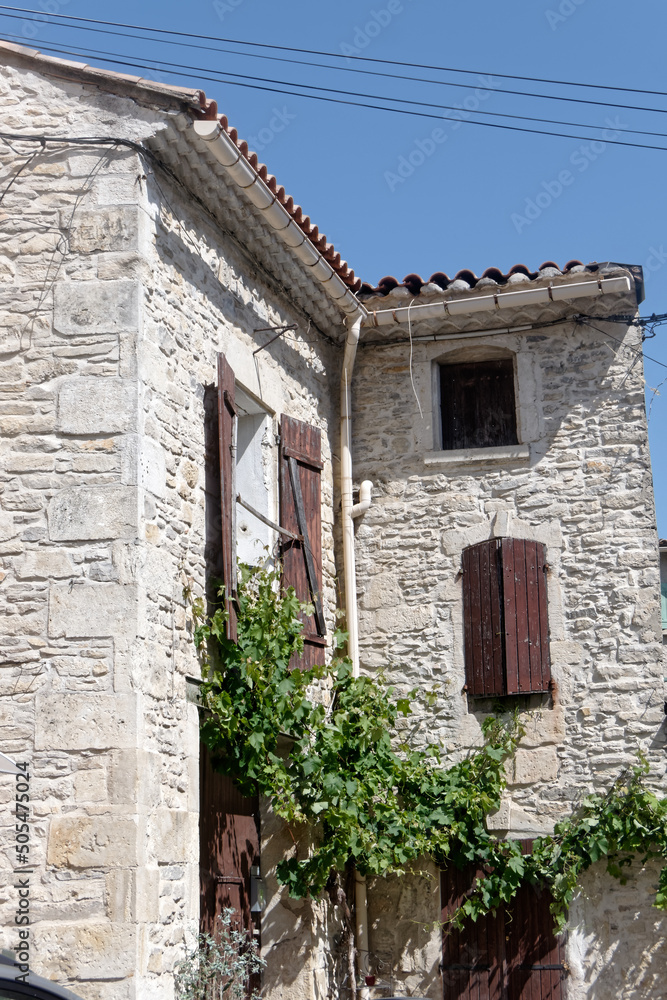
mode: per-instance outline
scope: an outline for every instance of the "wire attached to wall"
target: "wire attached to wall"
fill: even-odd
[[[407,317],[408,321],[408,330],[410,346],[409,361],[409,367],[411,383],[413,391],[419,411],[421,419],[424,420],[422,407],[418,396],[414,380],[413,371],[413,343],[410,311],[415,299],[413,298],[409,304]]]

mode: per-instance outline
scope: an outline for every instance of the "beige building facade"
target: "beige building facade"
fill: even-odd
[[[340,593],[358,620],[358,668],[434,693],[435,704],[416,713],[412,740],[438,739],[454,761],[481,741],[480,721],[494,703],[471,692],[466,663],[462,552],[497,538],[536,543],[545,551],[551,685],[518,696],[527,729],[494,830],[526,839],[550,830],[587,788],[603,788],[644,748],[656,788],[664,782],[664,701],[657,544],[640,365],[641,331],[629,321],[641,297],[641,272],[615,264],[501,272],[364,286],[202,94],[65,63],[4,43],[2,50],[3,174],[16,179],[2,201],[1,412],[1,751],[30,773],[30,965],[88,1000],[172,1000],[174,966],[196,938],[200,916],[200,758],[195,680],[200,676],[185,592],[203,595],[217,559],[215,392],[222,354],[234,377],[236,437],[234,536],[240,558],[260,560],[280,536],[280,434],[288,418],[314,430],[320,443],[322,629],[314,639],[326,657]],[[664,918],[649,906],[657,869],[649,867],[620,887],[595,867],[573,909],[564,969],[568,1000],[662,997],[665,972]],[[321,1000],[349,987],[340,978],[340,914],[330,903],[289,900],[273,874],[292,841],[263,803],[260,856],[268,903],[260,918],[267,998]],[[423,875],[368,884],[368,954],[361,957],[362,971],[378,973],[370,998],[396,993],[447,999],[457,993],[442,972],[439,874],[425,865]],[[502,379],[515,423],[502,442],[451,446],[443,378],[476,365]],[[3,813],[2,947],[17,950],[13,775],[0,776]],[[373,481],[371,507],[352,511],[345,469],[350,458],[355,484]]]

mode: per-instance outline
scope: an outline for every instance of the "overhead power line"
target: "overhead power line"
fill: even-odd
[[[200,81],[212,82],[267,92],[297,97],[340,105],[350,106],[439,121],[450,121],[462,124],[492,128],[527,134],[550,136],[590,142],[603,141],[607,144],[626,147],[659,151],[667,151],[667,147],[645,143],[627,142],[618,139],[604,138],[538,129],[530,129],[498,122],[470,121],[462,118],[397,107],[389,107],[346,99],[284,89],[293,86],[337,93],[350,93],[312,85],[266,79],[265,83],[253,83],[248,81],[264,79],[240,74],[230,74],[240,79],[228,79],[219,71],[183,66],[156,59],[158,65],[139,61],[118,53],[81,49],[77,51],[59,46],[43,46],[41,50],[70,55],[84,55],[102,59],[110,64],[136,68],[158,73],[163,72],[165,67],[179,70],[182,76]],[[418,104],[425,103],[375,95],[357,94],[370,100],[379,100]],[[667,138],[667,133],[635,133]],[[603,129],[603,126],[577,125],[574,127]],[[427,103],[427,107],[441,107]],[[279,86],[267,86],[272,82]]]
[[[456,112],[462,110],[455,105],[445,105],[434,102],[420,101],[407,98],[396,98],[386,95],[370,94],[311,84],[279,80],[232,72],[226,69],[223,74],[245,81],[256,81],[284,86],[295,87],[305,90],[314,90],[332,94],[344,95],[363,98],[369,100],[382,100],[394,103]],[[222,71],[208,68],[175,63],[160,59],[155,60],[156,65],[126,61],[123,53],[90,50],[74,45],[67,49],[57,46],[44,45],[42,50],[52,52],[62,52],[69,55],[92,55],[98,58],[112,57],[126,65],[161,73],[165,66],[170,69],[194,71],[194,78],[203,79],[202,73],[215,73],[219,82],[230,83],[221,76]],[[589,123],[584,123],[490,111],[475,109],[466,113],[499,118],[588,129],[603,130],[606,126]],[[667,138],[667,133],[622,128],[623,133],[661,138]],[[298,96],[314,96],[306,93]]]
[[[471,84],[445,80],[434,80],[429,78],[344,66],[333,66],[310,60],[296,59],[283,56],[272,56],[265,53],[249,52],[241,52],[231,49],[222,49],[216,46],[204,45],[188,42],[185,47],[244,58],[251,58],[329,70],[397,80],[403,82],[413,82],[469,90]],[[621,110],[636,110],[657,113],[667,113],[662,109],[633,106],[566,96],[538,94],[493,86],[486,89],[507,95],[557,101],[562,100],[575,103],[614,108]],[[623,89],[633,92],[656,94],[663,96],[658,92],[635,91],[630,88],[606,88],[599,85],[570,83],[525,77],[512,77],[507,74],[482,74],[475,71],[459,70],[442,67],[444,71],[464,73],[480,76],[525,80],[540,82],[559,83],[569,86],[595,87],[597,89]],[[68,28],[86,32],[136,39],[136,34],[100,28],[90,27],[86,24],[70,24],[63,22],[54,22],[53,26],[59,28]],[[281,49],[288,48],[280,46],[265,46],[261,43],[245,42],[230,40],[230,44],[234,44]],[[149,38],[150,42],[170,45],[179,44],[168,38]],[[294,49],[289,51],[318,54],[318,50]],[[5,14],[0,16],[23,20],[19,15]],[[320,52],[321,55],[339,58],[339,54]],[[367,61],[394,63],[390,60],[372,60]],[[549,122],[547,118],[533,120]],[[164,29],[136,29],[161,31]],[[573,123],[563,122],[553,122],[568,125]],[[203,38],[204,36],[188,36],[187,37]],[[78,46],[68,42],[74,49]],[[353,57],[363,60],[367,57]],[[66,17],[69,15],[56,15],[60,17]],[[439,67],[427,67],[435,70]],[[506,115],[505,117],[521,117]],[[408,63],[404,64],[397,65],[414,65]],[[6,9],[0,5],[0,10]]]
[[[284,63],[321,69],[331,69],[335,72],[344,72],[397,80],[402,82],[409,81],[468,89],[468,84],[460,84],[418,77],[341,66],[331,67],[314,61],[285,58],[256,53],[240,53],[233,50],[189,43],[187,47],[210,52]],[[369,95],[351,91],[306,84],[286,82],[234,73],[226,69],[229,75],[247,79],[258,79],[263,82],[278,83],[282,85],[341,93],[364,97],[370,99],[389,100],[396,103],[406,103],[417,106],[430,107],[453,111],[465,110],[460,106],[419,101],[403,98],[394,98],[383,95]],[[598,125],[524,115],[513,114],[508,112],[496,112],[478,109],[465,109],[468,114],[571,127],[599,129],[604,127]],[[136,39],[136,35],[126,32],[111,31],[107,29],[91,28],[84,25],[70,25],[59,23],[55,27],[88,31],[112,36]],[[503,93],[557,100],[559,98],[546,95],[524,94],[520,92],[500,90],[495,87],[483,88],[483,80],[480,89]],[[663,137],[664,133],[625,128],[621,131],[631,134],[659,137]],[[158,57],[156,61],[162,65],[180,69],[200,69],[195,67],[169,62]],[[87,54],[92,50],[67,42],[70,48]],[[174,43],[162,38],[156,38],[151,41],[169,45]],[[61,48],[55,48],[42,45],[44,51],[65,51]],[[118,56],[118,53],[93,53],[100,56],[105,55]],[[603,104],[603,106],[630,109],[625,106]],[[662,113],[661,109],[634,109],[632,110],[644,110]],[[0,15],[21,20],[18,15]],[[201,70],[207,72],[219,72],[216,70]],[[20,36],[10,35],[14,40]]]
[[[0,10],[16,11],[22,13],[37,15],[42,20],[51,17],[88,24],[127,28],[136,31],[141,31],[172,36],[179,38],[191,38],[272,50],[293,52],[336,59],[342,59],[442,72],[452,72],[470,75],[489,75],[507,79],[567,86],[667,97],[667,93],[654,90],[535,77],[458,68],[356,55],[265,43],[239,39],[186,32],[168,29],[80,17],[72,15],[56,13],[46,15],[43,11],[4,5],[0,5]]]

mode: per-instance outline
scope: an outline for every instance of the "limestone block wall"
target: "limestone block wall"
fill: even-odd
[[[332,467],[329,439],[336,417],[326,383],[337,355],[314,331],[304,337],[307,321],[207,213],[162,175],[158,183],[134,151],[61,146],[39,149],[5,197],[0,262],[0,450],[0,604],[0,750],[29,764],[31,776],[31,967],[70,987],[86,1000],[172,997],[172,970],[198,925],[198,712],[186,695],[186,675],[198,675],[183,586],[201,594],[205,585],[205,496],[204,386],[216,382],[216,352],[225,351],[240,384],[264,403],[274,425],[281,412],[316,423],[323,430],[323,546],[326,614],[331,623],[334,603]],[[0,78],[4,126],[10,130],[69,135],[117,135],[139,140],[168,125],[168,116],[111,95],[4,66]],[[3,947],[15,949],[13,776],[0,775],[3,889],[0,899]],[[254,358],[254,328],[293,322],[301,329]],[[305,907],[297,930],[287,919],[264,943],[267,951],[286,935],[316,935],[323,921]],[[9,176],[36,148],[0,148],[3,176]],[[313,996],[318,972],[309,966],[295,980],[297,995]]]
[[[636,329],[603,322],[607,311],[586,301],[585,311],[597,310],[596,330],[569,322],[529,333],[414,344],[412,372],[418,401],[411,384],[408,344],[360,348],[354,381],[354,467],[356,480],[371,479],[375,483],[373,504],[356,529],[362,669],[373,672],[383,667],[394,684],[436,692],[435,707],[420,706],[405,728],[415,742],[438,739],[455,761],[481,741],[480,721],[492,708],[491,703],[466,698],[463,656],[461,552],[465,546],[497,535],[538,539],[547,546],[550,641],[555,696],[528,696],[519,702],[528,731],[511,770],[507,798],[491,825],[521,838],[550,830],[587,788],[604,788],[643,748],[652,762],[651,780],[664,791],[664,701],[657,544],[641,372],[635,353],[640,345]],[[623,997],[659,997],[662,990],[664,919],[649,907],[656,877],[653,869],[633,875],[631,886],[610,885],[608,876],[593,870],[573,913],[574,931],[570,939],[570,998],[617,996],[617,984],[625,980]],[[438,453],[437,402],[433,390],[435,365],[465,348],[478,360],[502,348],[515,356],[519,438],[527,457],[511,460],[469,460],[453,463]],[[404,886],[371,891],[371,949],[391,951],[402,983],[434,998],[438,995],[439,930],[431,930],[431,949],[417,946],[411,958],[405,958],[405,931],[394,918]],[[631,314],[632,301],[610,302],[607,310]],[[437,890],[422,924],[438,919]]]

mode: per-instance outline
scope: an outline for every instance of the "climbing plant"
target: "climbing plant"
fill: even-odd
[[[429,854],[438,864],[462,867],[474,863],[480,873],[471,892],[452,919],[458,926],[468,917],[475,919],[513,898],[522,882],[546,884],[553,896],[552,910],[557,927],[562,927],[582,872],[604,856],[610,874],[622,880],[633,858],[662,857],[665,863],[654,905],[667,910],[667,799],[660,800],[643,785],[648,766],[643,758],[604,794],[590,794],[552,836],[535,840],[531,854],[523,855],[519,842],[495,838],[487,829],[486,816],[498,808],[506,784],[505,763],[513,754],[523,733],[517,715],[487,718],[483,726],[485,745],[449,767],[440,746],[432,743],[418,749],[401,740],[401,720],[410,716],[418,690],[400,696],[380,675],[353,677],[350,660],[338,653],[346,637],[340,630],[335,636],[336,653],[330,665],[290,671],[290,659],[304,649],[299,614],[304,609],[291,589],[281,593],[277,573],[241,565],[238,598],[238,642],[230,642],[225,635],[226,614],[222,604],[209,617],[202,601],[193,601],[194,640],[202,658],[204,674],[201,734],[218,768],[233,777],[247,795],[258,791],[271,799],[274,809],[298,835],[310,829],[309,837],[295,836],[295,851],[278,865],[277,876],[293,896],[318,896],[332,875],[352,864],[364,875],[401,874],[412,861]]]

